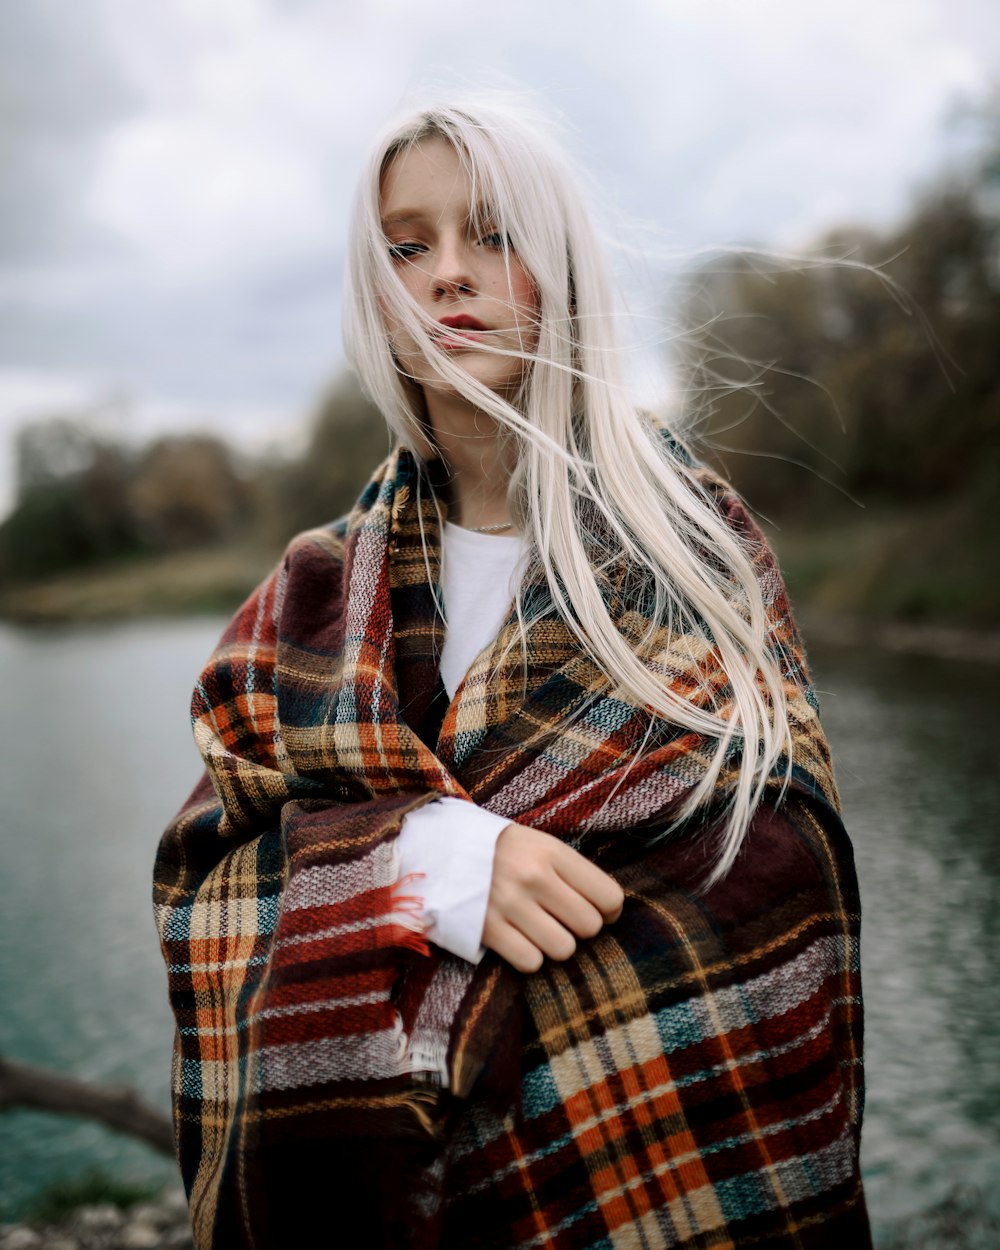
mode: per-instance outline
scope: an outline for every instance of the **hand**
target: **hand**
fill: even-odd
[[[538,971],[545,957],[563,961],[575,953],[577,937],[594,937],[605,924],[619,919],[624,903],[624,892],[613,878],[553,835],[513,822],[501,831],[496,843],[492,876],[482,942],[523,973]]]

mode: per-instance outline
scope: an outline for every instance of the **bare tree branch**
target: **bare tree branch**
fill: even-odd
[[[16,1107],[21,1107],[96,1120],[115,1130],[138,1139],[163,1154],[175,1157],[174,1137],[170,1118],[161,1111],[144,1102],[131,1087],[92,1083],[0,1055],[0,1111]]]

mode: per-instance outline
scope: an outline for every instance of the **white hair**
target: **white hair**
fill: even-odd
[[[617,314],[602,255],[578,182],[562,147],[542,123],[509,100],[493,97],[415,111],[388,129],[376,145],[360,183],[353,220],[346,287],[345,336],[349,359],[398,439],[424,460],[435,455],[418,388],[399,371],[386,328],[387,314],[420,350],[430,370],[495,421],[517,452],[507,500],[549,588],[550,604],[579,641],[581,648],[624,699],[717,743],[704,775],[677,814],[678,823],[714,800],[722,768],[738,754],[740,760],[711,880],[720,879],[731,867],[763,791],[783,762],[785,780],[790,768],[791,740],[782,674],[769,646],[768,612],[752,565],[752,553],[693,478],[681,449],[634,406],[620,376],[621,350],[616,340]],[[441,328],[405,293],[381,225],[380,190],[384,173],[397,153],[432,136],[451,143],[470,180],[472,200],[532,277],[539,295],[537,342],[531,352],[482,347],[527,361],[519,392],[507,400],[477,381],[431,342],[430,332]],[[694,700],[670,690],[663,677],[663,630],[696,636],[718,654],[732,690],[723,703],[708,690]],[[643,628],[626,638],[614,621],[601,588],[609,569],[629,570],[622,592]],[[516,600],[522,656],[531,622],[520,590]]]

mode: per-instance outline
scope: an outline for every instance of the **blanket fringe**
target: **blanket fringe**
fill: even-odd
[[[443,1140],[444,1135],[443,1130],[444,1118],[441,1114],[441,1097],[433,1090],[411,1090],[399,1105],[414,1116],[421,1129],[434,1140]]]
[[[394,943],[426,956],[430,956],[430,947],[425,935],[427,926],[423,918],[424,898],[420,895],[402,892],[417,878],[422,878],[424,873],[408,873],[389,888],[390,912],[393,928],[392,937]]]

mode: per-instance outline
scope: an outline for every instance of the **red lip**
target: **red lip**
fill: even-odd
[[[457,316],[440,318],[438,324],[448,328],[460,330],[464,330],[486,331],[488,328],[476,319],[467,315],[461,315]]]

